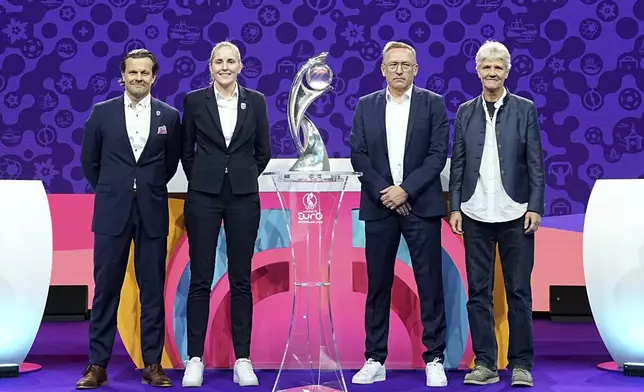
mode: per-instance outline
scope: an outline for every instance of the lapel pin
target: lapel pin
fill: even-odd
[[[157,110],[156,113],[157,116],[160,116],[161,112]]]
[[[243,101],[240,105],[241,109],[244,110],[245,110],[246,106],[246,103],[244,102]]]

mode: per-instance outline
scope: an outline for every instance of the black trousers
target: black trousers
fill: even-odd
[[[91,314],[89,334],[90,346],[90,364],[107,367],[111,356],[117,325],[117,314],[121,292],[126,271],[131,243],[134,239],[134,258],[136,278],[140,291],[141,315],[141,341],[144,366],[161,363],[165,329],[164,322],[164,292],[167,246],[167,237],[150,238],[146,232],[135,200],[132,204],[132,211],[124,231],[118,236],[111,236],[100,234],[94,234],[94,271],[95,291]]]
[[[512,221],[500,223],[485,223],[470,218],[462,213],[469,298],[467,305],[473,348],[476,357],[475,362],[493,370],[497,368],[498,349],[495,332],[493,301],[494,271],[496,246],[498,244],[507,298],[509,327],[510,331],[508,359],[511,368],[520,367],[531,370],[534,364],[532,309],[531,276],[534,264],[534,235],[525,235],[524,217]]]
[[[236,195],[232,193],[228,176],[226,176],[220,194],[212,194],[195,191],[188,191],[184,213],[189,245],[191,279],[187,303],[187,336],[189,357],[202,357],[208,324],[211,288],[214,274],[216,249],[222,220],[226,231],[226,239],[228,262],[228,277],[230,286],[232,339],[236,358],[249,358],[251,337],[253,305],[250,280],[251,274],[251,265],[260,219],[260,202],[258,193]]]
[[[426,363],[438,358],[442,363],[446,346],[446,324],[442,277],[441,218],[422,219],[412,213],[407,216],[393,215],[381,220],[365,222],[366,242],[366,256],[368,280],[368,288],[365,317],[366,341],[365,359],[375,359],[384,364],[388,353],[387,344],[388,340],[390,317],[391,292],[394,279],[394,269],[397,251],[400,243],[401,232],[408,245],[419,296],[423,329],[422,340],[427,349],[423,354],[423,358]]]

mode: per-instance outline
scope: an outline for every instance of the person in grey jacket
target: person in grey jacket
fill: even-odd
[[[482,45],[476,56],[476,68],[483,87],[482,95],[460,105],[456,115],[449,181],[450,205],[449,223],[453,232],[463,236],[464,240],[469,297],[467,307],[476,367],[464,379],[465,384],[484,385],[500,382],[496,366],[498,355],[492,297],[496,245],[498,244],[507,295],[510,336],[508,359],[512,372],[512,386],[534,386],[531,372],[534,362],[531,279],[534,262],[535,233],[539,227],[544,210],[545,182],[543,152],[536,107],[534,102],[511,93],[503,86],[511,67],[510,53],[505,46],[498,42],[489,41]]]

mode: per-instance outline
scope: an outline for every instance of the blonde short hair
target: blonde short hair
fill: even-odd
[[[241,56],[239,48],[234,44],[231,42],[226,40],[218,43],[213,47],[209,61],[211,64],[213,60],[216,53],[219,49],[223,47],[227,47],[231,49],[236,54],[237,58],[238,61],[241,62]]]
[[[393,49],[407,49],[411,51],[413,55],[414,59],[416,59],[416,52],[414,48],[410,45],[403,42],[394,41],[390,41],[385,45],[382,53],[383,61],[387,52]]]
[[[484,43],[479,49],[475,57],[476,65],[477,70],[483,61],[490,60],[494,61],[499,60],[503,62],[505,67],[506,71],[509,71],[511,67],[511,56],[506,46],[499,42],[491,40]]]

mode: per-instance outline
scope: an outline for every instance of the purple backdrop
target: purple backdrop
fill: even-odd
[[[451,120],[459,104],[480,93],[481,86],[475,74],[473,58],[481,43],[489,38],[505,42],[513,56],[513,67],[507,84],[511,91],[536,101],[546,154],[548,214],[559,215],[583,212],[595,178],[644,178],[644,118],[641,104],[644,87],[644,0],[299,0],[7,0],[0,7],[0,179],[41,179],[51,193],[84,193],[89,191],[78,164],[83,124],[93,103],[121,94],[118,66],[125,51],[141,46],[153,50],[161,67],[153,95],[180,109],[184,93],[208,83],[207,61],[213,43],[228,38],[240,46],[245,67],[239,79],[243,85],[260,90],[268,97],[274,158],[295,156],[287,131],[285,110],[290,82],[300,64],[321,51],[330,51],[330,64],[335,72],[334,91],[314,101],[309,113],[323,133],[331,157],[348,157],[348,135],[356,98],[384,86],[379,68],[382,46],[389,39],[403,40],[416,47],[420,68],[416,83],[445,96]]]

